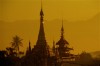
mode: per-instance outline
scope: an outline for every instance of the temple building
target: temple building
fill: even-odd
[[[44,29],[44,22],[43,24],[44,20],[44,14],[42,9],[42,5],[41,4],[40,17],[40,27],[38,37],[36,44],[35,46],[34,44],[34,48],[31,48],[31,44],[29,40],[29,47],[27,49],[26,54],[24,58],[24,60],[22,64],[24,66],[60,66],[60,64],[59,59],[60,61],[63,57],[70,58],[71,58],[72,54],[70,54],[70,50],[73,50],[73,48],[70,48],[68,47],[69,43],[65,40],[64,35],[64,31],[63,24],[62,22],[61,34],[61,38],[60,39],[56,44],[54,40],[53,42],[53,44],[52,51],[53,55],[51,55],[51,52],[49,46],[46,41]],[[56,47],[57,46],[59,47]]]
[[[61,32],[61,36],[60,40],[56,43],[57,47],[56,48],[58,52],[60,60],[61,59],[69,59],[69,60],[74,58],[74,55],[69,52],[74,49],[72,48],[70,48],[69,45],[68,41],[66,39],[65,41],[64,34],[63,21],[62,19],[62,25]]]
[[[40,28],[38,36],[38,39],[36,44],[32,50],[32,52],[33,52],[35,56],[38,56],[36,57],[40,59],[38,59],[40,66],[47,66],[48,64],[48,59],[50,55],[49,50],[49,44],[48,46],[45,38],[45,35],[43,23],[44,19],[43,21],[44,14],[42,9],[41,7],[40,16]],[[38,64],[38,66],[39,66],[39,65]]]
[[[44,23],[43,25],[44,18],[44,14],[42,9],[42,5],[41,4],[40,18],[40,28],[37,41],[35,46],[33,46],[35,47],[31,49],[30,42],[29,40],[29,46],[26,52],[26,57],[23,59],[26,61],[22,62],[26,64],[24,65],[22,66],[51,66],[50,62],[51,64],[50,59],[50,55],[49,48],[50,50],[49,46],[46,41],[44,29]]]

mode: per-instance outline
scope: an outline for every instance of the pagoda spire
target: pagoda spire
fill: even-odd
[[[47,42],[45,40],[45,36],[44,27],[43,22],[44,24],[43,20],[44,22],[44,15],[42,7],[42,2],[41,0],[41,4],[40,17],[40,28],[38,36],[37,44],[40,44],[39,42],[42,42],[40,41],[45,42]],[[41,44],[45,44],[46,43],[41,43]]]
[[[63,20],[62,18],[62,23],[61,34],[61,38],[65,39],[64,38],[64,31],[63,24]]]
[[[69,53],[71,49],[72,50],[74,49],[70,48],[69,47],[68,45],[70,44],[65,40],[64,36],[64,32],[63,23],[63,19],[62,21],[61,33],[61,37],[60,40],[55,44],[59,46],[58,47],[57,49],[59,53],[60,58],[65,57],[71,57],[69,55],[71,54]]]
[[[26,55],[30,55],[32,51],[31,49],[31,45],[30,44],[31,44],[29,40],[29,47],[28,45],[26,52]]]
[[[45,36],[44,27],[44,15],[42,7],[42,2],[41,0],[41,4],[40,17],[40,27],[38,37],[36,44],[33,49],[34,55],[36,55],[36,58],[39,59],[35,61],[38,62],[39,65],[36,66],[47,66],[48,62],[48,57],[50,56],[49,53],[49,46],[47,44]]]
[[[64,46],[66,44],[70,44],[65,40],[64,35],[64,29],[63,24],[63,20],[62,18],[62,23],[61,32],[61,36],[60,40],[55,44],[58,45]]]
[[[43,18],[44,14],[43,11],[42,0],[41,1],[41,6],[40,17],[40,22],[43,23]]]
[[[29,50],[31,53],[31,44],[29,40]]]
[[[52,49],[54,54],[55,54],[56,47],[55,46],[55,41],[53,39],[53,45]]]

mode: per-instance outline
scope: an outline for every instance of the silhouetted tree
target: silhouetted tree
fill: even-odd
[[[3,58],[5,58],[7,54],[7,51],[3,50],[1,51],[0,52],[0,59]]]
[[[15,49],[18,54],[19,52],[19,47],[22,46],[22,39],[16,35],[17,36],[13,37],[13,39],[11,43],[13,48]]]
[[[13,57],[17,55],[18,54],[14,51],[15,49],[11,47],[7,47],[6,49],[8,53],[8,56]]]

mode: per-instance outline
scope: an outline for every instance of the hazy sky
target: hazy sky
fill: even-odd
[[[99,12],[100,12],[100,7],[99,3],[100,5],[100,0],[43,0],[43,9],[45,13],[45,18],[48,20],[59,18],[62,18],[62,15],[64,19],[71,20],[82,20],[91,18],[91,17]],[[39,14],[41,2],[41,0],[1,0],[2,17],[3,20],[7,20],[11,21],[14,20],[18,20],[33,19],[31,20],[35,19],[39,19]]]
[[[60,37],[60,30],[62,17],[65,21],[66,22],[75,22],[74,24],[72,23],[68,24],[66,23],[64,24],[65,30],[65,38],[69,40],[70,43],[74,43],[70,45],[74,46],[73,47],[73,48],[75,47],[77,53],[85,50],[88,51],[93,51],[100,50],[100,45],[99,39],[100,41],[99,22],[100,22],[99,18],[99,16],[97,20],[93,20],[98,22],[99,23],[94,26],[95,22],[93,23],[90,22],[93,22],[89,19],[92,19],[96,14],[100,13],[100,0],[43,0],[42,2],[43,6],[45,25],[45,29],[48,42],[48,44],[52,45],[52,38],[55,37],[53,38],[57,41]],[[15,35],[15,34],[19,34],[22,38],[26,40],[24,43],[26,48],[27,45],[25,44],[31,39],[32,44],[33,46],[36,42],[38,32],[39,28],[39,21],[40,16],[39,15],[41,4],[41,0],[0,0],[0,20],[4,21],[6,22],[2,25],[7,25],[5,27],[0,27],[1,32],[2,31],[0,36],[1,36],[0,38],[4,44],[5,45],[0,45],[0,48],[4,48],[9,45],[10,41],[11,41],[11,37]],[[20,27],[24,28],[23,29],[26,28],[26,27],[28,20],[33,20],[33,26],[30,23],[27,27],[29,30],[30,26],[31,25],[30,33],[28,31],[24,30],[22,30],[19,28],[18,27],[20,26],[16,26],[16,31],[15,29],[14,31],[15,26],[11,26],[5,24],[13,24],[11,23],[18,25],[17,22],[19,23],[19,21],[21,25]],[[90,25],[88,24],[87,26],[87,23],[82,25],[81,22],[87,22],[91,23]],[[52,25],[54,29],[52,33],[53,34],[50,34],[52,29]],[[88,26],[93,27],[93,29],[89,28]],[[57,22],[57,18],[58,19],[60,19],[60,21],[58,20],[58,24]],[[75,30],[71,28],[74,28],[73,26],[75,26],[75,29]],[[38,21],[35,22],[35,20],[39,20]],[[29,39],[28,35],[32,37],[30,37]],[[78,26],[76,26],[75,25],[79,24]],[[93,30],[95,31],[93,33],[92,29]],[[32,40],[32,39],[34,39],[33,43]],[[25,24],[24,22],[23,20],[25,20]],[[83,32],[81,31],[83,28]],[[32,28],[34,31],[31,30]],[[55,22],[55,23],[52,22],[56,21]],[[23,34],[23,35],[21,34],[22,32]],[[69,25],[70,25],[72,26],[68,26]],[[4,34],[2,33],[5,32]],[[4,36],[1,35],[3,34]],[[22,20],[22,24],[21,22]],[[46,22],[47,20],[47,24]],[[50,26],[49,24],[50,22]],[[81,24],[81,26],[79,25]],[[85,24],[86,26],[84,26]],[[28,32],[28,34],[26,33]],[[80,44],[81,42],[81,46]],[[48,30],[49,29],[51,30]],[[32,35],[33,34],[35,35]],[[92,41],[94,42],[91,42]],[[85,46],[85,49],[84,48]]]

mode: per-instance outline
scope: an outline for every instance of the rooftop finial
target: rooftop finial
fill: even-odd
[[[40,15],[44,16],[43,12],[42,8],[43,10],[42,1],[42,0],[41,1],[41,10]]]
[[[29,39],[29,51],[31,51],[31,43]]]
[[[54,55],[56,51],[55,45],[55,41],[53,39],[53,48],[52,48]]]
[[[64,32],[63,23],[63,17],[62,20],[62,24],[61,33],[61,37],[64,38],[63,36]]]
[[[63,18],[62,20],[62,30],[63,28]]]
[[[42,9],[42,0],[41,1],[41,11]]]
[[[43,23],[43,18],[44,14],[42,8],[42,0],[41,1],[41,9],[40,14],[41,20],[40,18],[41,21],[39,22]]]

